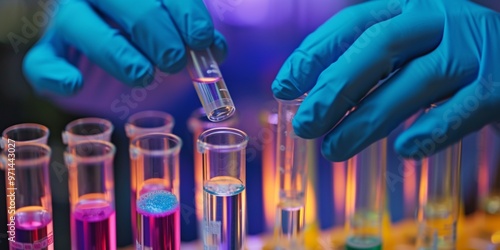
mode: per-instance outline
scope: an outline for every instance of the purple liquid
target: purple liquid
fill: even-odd
[[[157,190],[141,195],[137,201],[137,234],[137,249],[174,250],[180,249],[180,213],[179,206],[176,196],[169,192],[164,190]]]
[[[80,201],[75,208],[72,215],[72,229],[73,237],[72,242],[73,250],[112,250],[116,249],[116,226],[115,211],[109,202],[102,200],[88,200],[84,201]]]
[[[131,191],[131,207],[132,227],[132,231],[134,239],[137,239],[137,216],[136,212],[137,196],[137,192],[134,188]],[[168,190],[163,184],[154,182],[153,183],[149,183],[144,185],[140,193],[143,194],[156,190]]]
[[[16,213],[15,218],[16,225],[15,230],[15,242],[10,242],[10,249],[13,250],[36,249],[45,250],[49,250],[53,249],[52,219],[52,217],[50,213],[44,210],[35,208],[35,210],[31,210],[19,212]],[[32,248],[29,248],[30,244]]]

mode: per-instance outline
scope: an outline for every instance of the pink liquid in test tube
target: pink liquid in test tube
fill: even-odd
[[[15,216],[16,225],[15,236],[15,242],[10,242],[10,250],[23,250],[27,249],[46,250],[53,249],[52,221],[51,214],[46,211],[39,209],[34,211],[18,212]]]
[[[137,249],[151,249],[174,250],[180,248],[180,215],[179,204],[175,195],[165,190],[156,190],[142,194],[137,201],[137,215],[138,237],[142,242],[142,246],[138,241],[137,245]]]
[[[116,249],[115,241],[116,237],[116,227],[115,229],[116,217],[115,212],[111,204],[104,200],[91,200],[80,202],[74,209],[72,216],[72,232],[76,234],[76,241],[74,244],[74,250],[108,250]]]

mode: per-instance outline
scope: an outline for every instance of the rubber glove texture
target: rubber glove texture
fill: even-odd
[[[155,67],[166,73],[176,73],[184,67],[187,61],[185,47],[188,46],[194,49],[203,49],[211,46],[216,57],[221,60],[225,55],[227,46],[224,37],[214,29],[210,15],[201,0],[186,0],[180,1],[158,0],[67,0],[59,2],[55,16],[42,38],[27,54],[23,63],[24,74],[36,90],[53,92],[63,95],[75,94],[83,85],[86,74],[92,74],[92,69],[79,69],[76,64],[83,55],[93,63],[121,82],[133,86],[146,86],[154,79]]]
[[[308,92],[294,119],[293,124],[296,134],[304,138],[315,138],[325,135],[322,145],[322,154],[331,161],[344,161],[379,139],[386,137],[392,130],[415,113],[435,103],[439,103],[436,107],[424,113],[405,131],[397,139],[394,146],[396,151],[404,157],[419,158],[432,154],[456,142],[466,135],[492,122],[500,121],[500,15],[492,10],[465,0],[385,0],[369,2],[346,8],[334,16],[307,37],[285,62],[272,85],[273,94],[280,99],[294,99]]]

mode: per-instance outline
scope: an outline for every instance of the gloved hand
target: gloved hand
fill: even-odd
[[[275,96],[282,99],[293,99],[309,91],[308,95],[296,114],[293,124],[296,134],[305,138],[315,138],[326,134],[322,146],[322,153],[328,159],[334,161],[346,160],[377,140],[386,136],[403,121],[419,110],[441,101],[446,100],[420,117],[396,139],[395,150],[403,156],[421,158],[456,142],[462,137],[491,122],[500,120],[500,14],[466,0],[385,0],[370,2],[347,8],[334,16],[306,38],[285,62],[272,85]],[[392,75],[376,87],[380,80]],[[354,112],[344,115],[355,106]]]
[[[186,45],[194,49],[203,49],[211,46],[215,57],[222,61],[226,51],[226,42],[222,35],[215,31],[209,14],[201,0],[185,0],[179,1],[157,0],[66,0],[59,3],[57,13],[41,40],[29,51],[24,60],[23,69],[26,76],[37,91],[46,90],[64,95],[75,94],[82,86],[86,75],[95,71],[91,68],[79,69],[78,62],[84,56],[121,82],[134,86],[147,85],[152,81],[155,67],[166,73],[174,73],[179,71],[185,66],[187,59],[185,49]]]

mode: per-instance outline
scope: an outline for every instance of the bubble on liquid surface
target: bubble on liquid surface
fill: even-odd
[[[223,176],[221,177],[217,177],[213,178],[205,183],[204,188],[205,191],[218,196],[229,196],[237,194],[241,192],[245,189],[245,187],[242,182],[238,179],[233,177]]]
[[[137,201],[137,209],[152,214],[159,214],[163,213],[168,212],[175,209],[178,205],[177,199],[175,195],[167,191],[163,190],[155,190],[142,195],[141,195]]]

